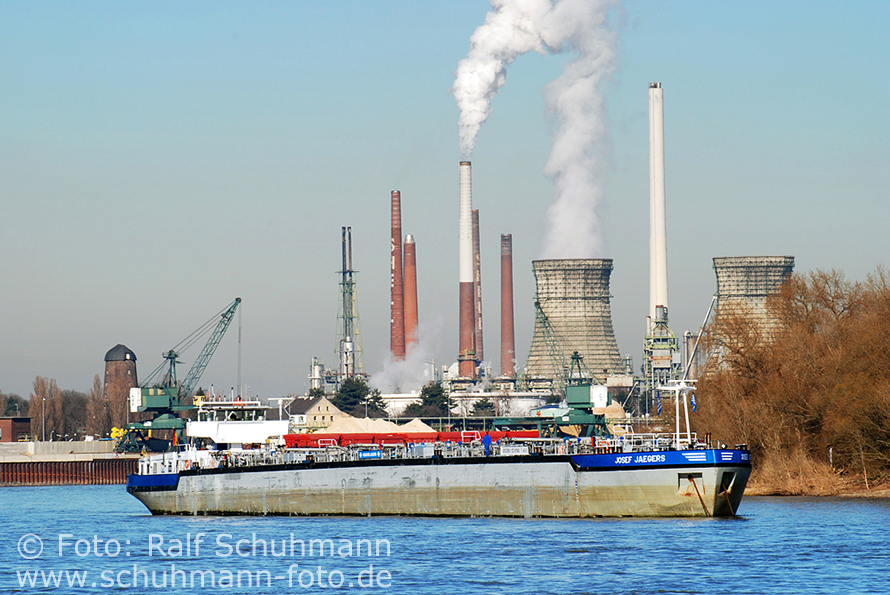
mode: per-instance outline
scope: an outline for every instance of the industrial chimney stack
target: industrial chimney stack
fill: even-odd
[[[404,250],[404,312],[405,344],[406,348],[417,341],[418,310],[417,293],[416,261],[415,242],[413,236],[409,234],[405,237]]]
[[[394,190],[391,194],[391,352],[394,359],[399,360],[404,359],[405,352],[404,296],[401,227],[400,191]]]
[[[475,344],[474,285],[472,213],[472,194],[471,163],[463,160],[460,164],[459,189],[459,281],[460,285],[459,304],[459,376],[467,378],[475,378],[476,363]]]
[[[480,362],[484,360],[483,347],[482,297],[481,286],[481,267],[479,212],[477,208],[472,210],[473,234],[473,255],[474,277],[474,344],[476,361]]]
[[[664,129],[663,94],[661,83],[650,83],[649,94],[650,173],[650,306],[649,313],[651,324],[659,320],[658,307],[662,306],[666,314],[668,304],[665,201]]]
[[[515,349],[514,326],[513,281],[512,234],[501,234],[501,377],[515,377]]]
[[[646,334],[644,341],[644,356],[643,369],[645,376],[645,391],[647,396],[652,395],[657,388],[669,380],[680,378],[682,363],[680,359],[679,339],[669,328],[665,198],[664,123],[663,94],[661,83],[650,83],[649,90],[650,197],[650,301]],[[651,401],[646,401],[644,406],[647,412]]]

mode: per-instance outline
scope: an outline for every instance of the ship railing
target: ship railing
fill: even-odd
[[[185,449],[179,451],[149,455],[139,460],[138,473],[142,475],[171,474],[195,468],[212,469],[223,467],[242,467],[311,462],[319,463],[381,459],[395,459],[477,457],[485,456],[485,447],[480,439],[469,442],[438,442],[403,445],[356,444],[345,447],[326,444],[316,448],[283,449],[274,446],[255,449],[232,449],[224,451]],[[493,456],[598,454],[700,449],[710,448],[709,443],[700,441],[694,433],[687,439],[683,437],[678,443],[674,433],[630,433],[609,438],[593,437],[565,438],[507,438],[491,443],[488,453]]]
[[[670,433],[637,433],[620,436],[618,440],[623,443],[625,452],[660,451],[675,450],[687,450],[704,449],[709,448],[708,443],[699,440],[697,434],[691,433],[688,438],[684,436],[678,441],[676,434]]]

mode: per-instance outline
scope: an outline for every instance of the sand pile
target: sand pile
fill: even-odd
[[[370,433],[381,434],[399,433],[403,434],[426,433],[435,433],[435,430],[418,419],[413,420],[407,424],[400,426],[392,422],[382,419],[344,417],[336,420],[331,426],[317,430],[317,433],[340,434],[366,434]]]

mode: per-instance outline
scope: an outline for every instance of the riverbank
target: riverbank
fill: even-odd
[[[836,475],[826,481],[825,476],[798,476],[791,478],[786,478],[781,481],[769,480],[752,476],[745,491],[745,496],[825,496],[859,498],[890,498],[890,478],[869,479],[867,488],[864,478],[860,476],[849,477]]]
[[[0,486],[69,485],[97,485],[125,483],[127,475],[136,471],[139,455],[120,455],[113,451],[114,443],[110,441],[80,441],[60,442],[21,442],[0,444]]]

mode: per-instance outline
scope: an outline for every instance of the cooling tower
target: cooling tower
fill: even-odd
[[[764,329],[769,330],[773,325],[766,308],[766,300],[769,295],[776,293],[793,272],[794,264],[794,256],[745,256],[741,257],[713,257],[714,268],[717,279],[717,315],[735,313],[751,317],[762,324]]]
[[[554,353],[567,365],[573,351],[578,351],[587,367],[593,374],[602,377],[604,370],[615,371],[623,370],[611,318],[609,284],[613,265],[611,259],[573,259],[569,260],[533,260],[533,269],[536,281],[536,299],[557,337],[555,346],[549,332],[538,316],[527,363],[527,376],[541,378],[556,378],[564,372],[559,369],[560,362],[555,360]]]

